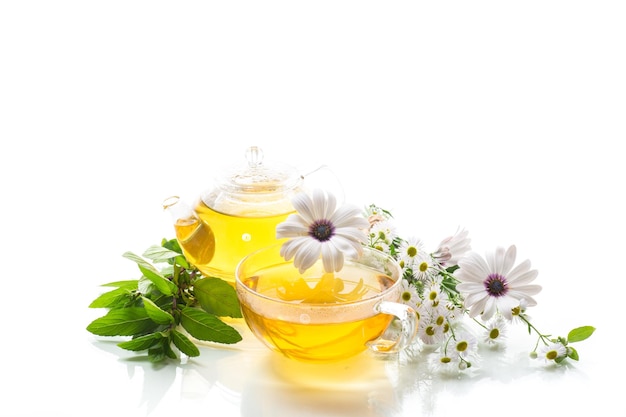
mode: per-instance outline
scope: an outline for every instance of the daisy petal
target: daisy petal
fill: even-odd
[[[301,243],[295,254],[294,261],[294,265],[298,268],[301,273],[312,266],[319,258],[321,253],[321,243],[312,239],[308,239]]]

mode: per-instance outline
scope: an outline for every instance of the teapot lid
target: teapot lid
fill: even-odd
[[[263,193],[280,193],[287,192],[296,187],[302,179],[302,177],[295,168],[285,164],[272,163],[269,165],[263,162],[264,155],[262,149],[256,146],[250,146],[245,153],[247,163],[243,166],[237,166],[224,170],[222,175],[217,180],[217,186],[227,193],[252,193],[256,194]]]

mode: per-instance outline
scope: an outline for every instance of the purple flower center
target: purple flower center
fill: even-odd
[[[324,219],[319,219],[321,220],[317,220],[310,225],[309,228],[308,235],[312,237],[321,242],[327,241],[334,235],[335,229],[334,225],[328,220]]]
[[[502,296],[506,294],[508,290],[508,284],[505,277],[497,273],[493,273],[488,276],[484,282],[484,285],[486,290],[490,296],[497,297]]]

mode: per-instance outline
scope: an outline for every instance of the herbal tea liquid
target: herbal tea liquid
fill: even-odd
[[[279,351],[292,358],[310,361],[323,361],[343,359],[364,351],[367,347],[367,342],[378,338],[388,326],[392,318],[388,315],[375,313],[373,308],[374,302],[358,304],[359,300],[375,297],[394,283],[392,279],[373,270],[347,265],[337,274],[320,274],[316,277],[301,277],[294,273],[293,266],[282,265],[268,268],[260,271],[253,277],[243,280],[243,284],[253,289],[263,296],[275,299],[282,299],[285,303],[267,302],[259,297],[251,301],[252,307],[246,300],[241,304],[243,313],[251,330],[271,348]],[[329,284],[320,286],[321,280],[326,280]]]
[[[188,240],[178,240],[187,253],[192,254],[190,261],[207,276],[217,276],[233,283],[236,266],[244,256],[258,249],[278,242],[276,238],[276,226],[285,220],[290,213],[285,213],[277,216],[253,217],[227,215],[213,210],[200,201],[195,208],[195,210],[201,221],[194,234],[187,232]],[[179,226],[175,225],[177,236],[185,234],[179,231]]]

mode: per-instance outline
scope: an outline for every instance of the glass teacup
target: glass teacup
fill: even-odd
[[[271,349],[291,358],[307,361],[328,362],[352,357],[368,349],[378,352],[397,352],[410,344],[417,330],[417,316],[414,310],[408,306],[400,303],[402,270],[396,261],[388,255],[374,249],[365,248],[359,260],[346,260],[341,272],[325,273],[321,260],[308,270],[301,274],[291,261],[286,261],[280,256],[280,244],[256,251],[243,258],[236,270],[236,288],[245,321],[255,336]],[[399,325],[396,332],[387,332],[395,317]]]

